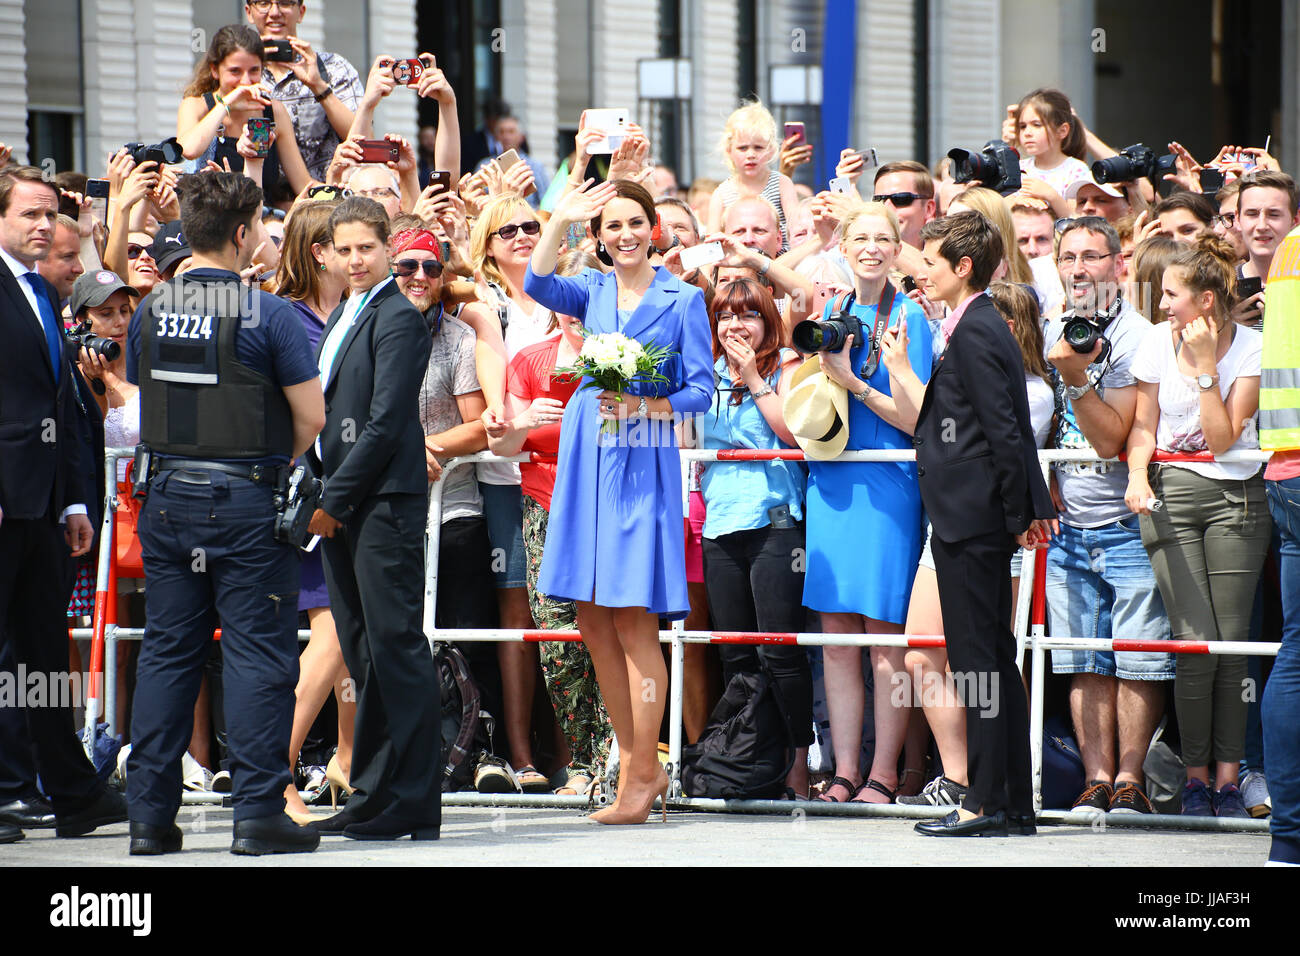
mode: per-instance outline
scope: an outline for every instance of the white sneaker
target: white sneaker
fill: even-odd
[[[1239,784],[1245,806],[1251,817],[1260,818],[1269,816],[1271,812],[1271,798],[1268,790],[1265,776],[1263,772],[1253,770],[1246,773]]]
[[[193,791],[211,791],[214,774],[194,759],[187,751],[182,758],[182,768],[183,784],[186,789]]]
[[[127,761],[133,745],[128,743],[119,750],[116,763],[116,769],[109,779],[109,784],[119,790],[124,792],[126,788],[127,770]]]

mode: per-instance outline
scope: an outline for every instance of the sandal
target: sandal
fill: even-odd
[[[853,795],[850,799],[850,802],[877,804],[883,805],[894,802],[896,792],[890,790],[879,782],[873,779],[868,779]],[[859,800],[858,797],[869,790],[874,791],[883,795],[887,798],[885,801],[865,800]]]
[[[594,784],[594,779],[590,773],[584,770],[569,770],[565,783],[553,792],[557,795],[574,795],[581,796],[588,795]]]
[[[521,790],[526,793],[545,793],[550,791],[549,780],[530,764],[515,772],[515,776]]]
[[[837,786],[841,787],[850,795],[849,800],[858,793],[861,788],[855,788],[853,784],[844,778],[838,776],[834,776],[825,789],[816,799],[820,802],[840,803],[845,801],[841,801],[830,795],[830,790]]]

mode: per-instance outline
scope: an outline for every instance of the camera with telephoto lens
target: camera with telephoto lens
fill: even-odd
[[[160,165],[175,165],[184,161],[182,148],[174,136],[156,144],[130,143],[126,144],[125,148],[137,166],[145,162],[154,162]]]
[[[67,342],[78,349],[83,348],[92,353],[100,355],[108,361],[116,361],[121,355],[121,345],[114,340],[94,335],[91,331],[92,325],[91,321],[87,319],[71,330],[65,333]]]
[[[1090,169],[1097,184],[1132,181],[1145,177],[1158,186],[1164,184],[1163,176],[1176,171],[1176,156],[1172,154],[1157,157],[1154,151],[1139,142],[1125,148],[1116,155],[1095,162]]]
[[[853,336],[855,344],[861,345],[866,339],[867,331],[861,321],[851,313],[846,302],[837,313],[824,320],[807,319],[798,323],[792,331],[792,342],[796,349],[805,354],[820,352],[838,352],[842,350],[849,334]]]
[[[1002,140],[990,140],[977,152],[959,148],[951,149],[947,154],[953,163],[953,176],[957,183],[973,182],[987,187],[1005,196],[1021,189],[1021,177],[1018,154]]]
[[[308,473],[306,466],[299,464],[289,472],[287,479],[276,491],[274,501],[277,514],[274,529],[275,541],[303,548],[310,537],[308,527],[323,495],[323,482]]]

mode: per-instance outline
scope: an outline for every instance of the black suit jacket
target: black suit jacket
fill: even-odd
[[[927,387],[914,438],[921,495],[936,536],[948,543],[1002,531],[1016,536],[1026,530],[1035,518],[1050,518],[1055,514],[1038,462],[1030,418],[1022,352],[1000,313],[985,294],[970,303],[955,329],[944,354]]]
[[[57,386],[46,340],[20,283],[0,259],[0,503],[5,519],[50,519],[56,521],[68,504],[87,503],[81,447],[78,438],[78,414],[74,393],[74,372],[64,349],[60,351],[61,372]],[[59,315],[58,296],[49,281],[42,279],[54,315]]]
[[[431,337],[425,317],[401,294],[394,280],[373,295],[361,311],[338,350],[325,391],[327,421],[320,437],[321,457],[310,451],[313,469],[326,480],[321,508],[337,520],[346,520],[367,497],[397,493],[426,494],[428,487],[424,441],[419,412],[419,396],[431,350]],[[317,360],[345,308],[342,304],[330,315],[317,350]]]

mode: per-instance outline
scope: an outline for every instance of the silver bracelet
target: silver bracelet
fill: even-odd
[[[751,392],[751,397],[755,400],[766,396],[773,393],[774,389],[769,385],[765,383],[761,389]]]

